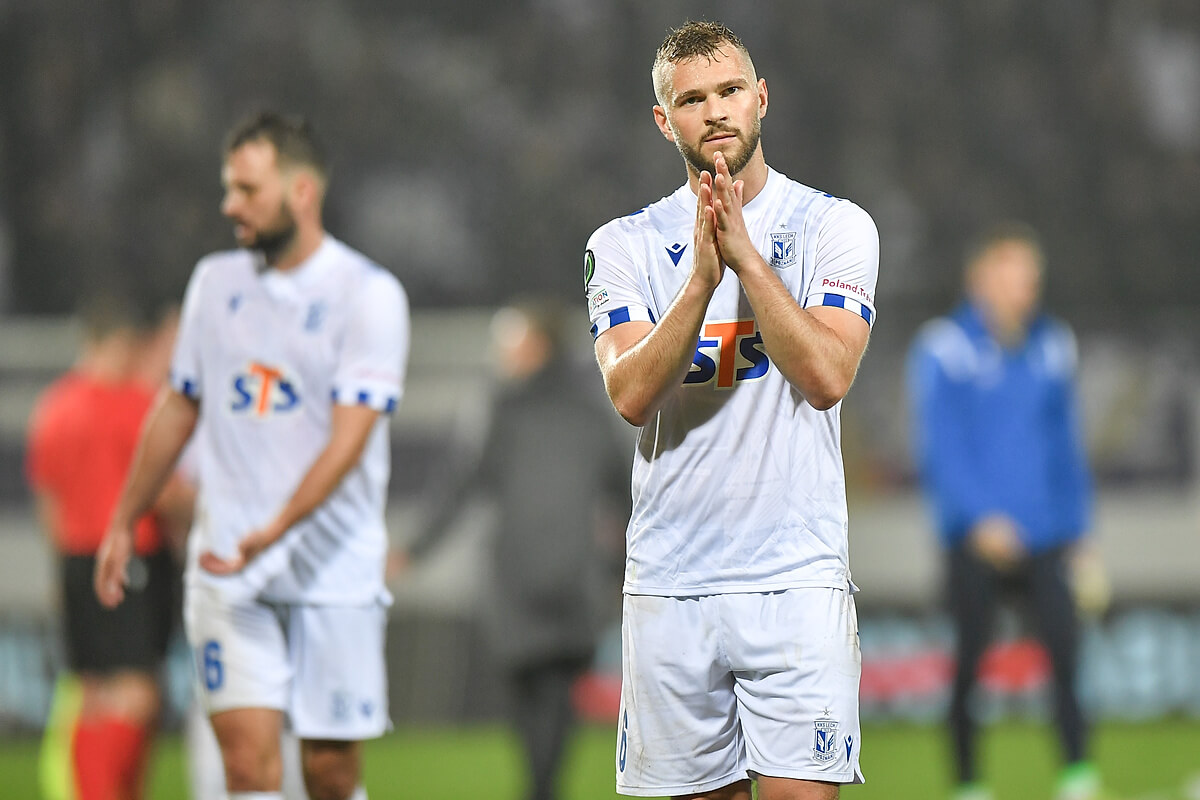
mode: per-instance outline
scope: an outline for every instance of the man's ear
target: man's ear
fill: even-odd
[[[656,104],[653,108],[653,113],[656,124],[663,136],[670,142],[675,143],[675,138],[672,130],[667,118],[667,113],[664,107]]]
[[[321,181],[308,169],[299,169],[293,174],[290,187],[293,201],[301,208],[319,208],[321,200],[322,188]]]

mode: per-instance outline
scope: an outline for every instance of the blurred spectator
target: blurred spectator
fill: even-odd
[[[87,340],[77,364],[43,393],[31,418],[27,467],[39,521],[59,554],[62,607],[69,669],[78,677],[79,696],[78,713],[58,720],[47,741],[52,749],[55,735],[69,737],[74,795],[79,800],[118,800],[141,797],[146,758],[160,707],[160,674],[178,610],[175,601],[177,572],[164,537],[172,523],[187,517],[193,495],[180,480],[169,482],[154,511],[137,522],[136,559],[130,566],[130,602],[116,610],[103,609],[91,588],[96,552],[134,453],[140,428],[154,396],[155,385],[166,378],[160,362],[151,357],[160,338],[172,335],[169,319],[159,329],[141,325],[124,302],[108,295],[92,298],[83,314]],[[67,681],[59,686],[69,695],[73,685]]]
[[[597,403],[587,375],[574,370],[564,347],[564,311],[554,300],[544,298],[501,309],[493,318],[492,333],[496,362],[504,383],[493,405],[491,423],[479,459],[447,482],[431,509],[430,520],[404,557],[419,558],[449,527],[471,493],[481,489],[497,501],[499,518],[492,545],[492,585],[483,610],[486,631],[511,695],[511,722],[521,741],[530,774],[530,800],[558,798],[557,782],[563,753],[573,722],[570,688],[590,663],[602,621],[619,610],[617,569],[621,556],[621,535],[628,508],[628,458],[610,412]]]
[[[1068,579],[1069,558],[1090,527],[1091,485],[1077,418],[1075,339],[1067,325],[1038,311],[1044,256],[1035,232],[1023,224],[1005,223],[986,231],[967,256],[966,273],[967,300],[950,315],[930,322],[921,331],[910,354],[909,379],[917,462],[946,553],[949,604],[957,635],[957,659],[949,719],[959,784],[957,800],[982,800],[992,795],[979,780],[976,749],[977,726],[971,715],[970,698],[1003,592],[1014,589],[1028,605],[1053,667],[1055,712],[1065,764],[1057,795],[1060,800],[1090,800],[1099,796],[1099,777],[1087,760],[1087,728],[1081,712],[1076,685],[1078,638],[1076,611]]]

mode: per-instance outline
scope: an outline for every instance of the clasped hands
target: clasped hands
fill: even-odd
[[[715,175],[705,170],[700,173],[697,195],[697,210],[694,232],[693,274],[713,288],[721,282],[726,265],[736,273],[763,261],[749,236],[743,215],[744,181],[732,179],[723,152],[717,151],[714,156]]]

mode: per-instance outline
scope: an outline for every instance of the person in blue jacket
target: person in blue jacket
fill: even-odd
[[[1020,223],[1003,223],[985,232],[967,254],[965,302],[947,316],[927,322],[916,337],[908,361],[908,387],[913,415],[915,455],[923,487],[933,510],[946,555],[948,599],[957,635],[956,667],[949,718],[959,784],[955,798],[983,800],[992,796],[976,775],[977,724],[972,720],[968,701],[1003,592],[1016,590],[1028,606],[1053,666],[1055,715],[1065,763],[1057,798],[1075,800],[1099,796],[1097,771],[1086,760],[1087,730],[1076,692],[1078,630],[1075,606],[1067,575],[1072,549],[1090,527],[1091,481],[1082,441],[1075,386],[1076,342],[1069,327],[1039,310],[1044,255],[1035,231]]]

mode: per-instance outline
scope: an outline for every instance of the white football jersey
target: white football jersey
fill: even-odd
[[[840,403],[825,412],[812,408],[768,359],[754,314],[735,274],[728,269],[709,304],[689,374],[638,436],[632,476],[633,510],[627,533],[626,593],[678,596],[780,589],[803,586],[847,587],[849,581],[846,496],[840,445]],[[771,169],[764,189],[743,208],[750,237],[802,307],[837,306],[874,323],[874,296],[878,266],[878,235],[871,217],[857,205],[797,183]],[[669,307],[691,270],[696,195],[688,185],[634,214],[603,225],[589,240],[584,269],[593,337],[627,320],[657,321]]]
[[[253,253],[243,250],[212,254],[198,263],[186,293],[171,377],[173,388],[199,401],[201,418],[197,433],[200,493],[189,549],[187,580],[222,587],[230,593],[279,601],[324,604],[364,604],[386,597],[383,574],[387,543],[383,514],[390,467],[387,415],[400,401],[409,347],[409,312],[406,294],[396,277],[329,235],[305,263],[286,273],[267,268]],[[367,405],[382,412],[360,459],[325,502],[235,576],[217,577],[199,568],[195,560],[204,549],[229,557],[242,537],[271,520],[281,510],[328,441],[334,403]]]

